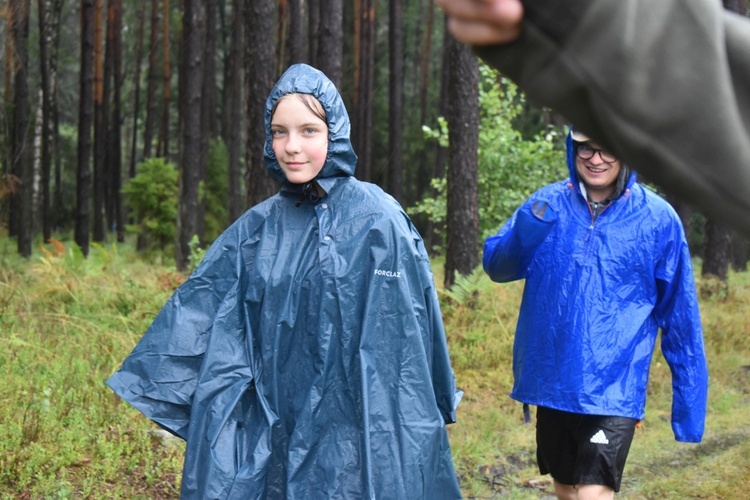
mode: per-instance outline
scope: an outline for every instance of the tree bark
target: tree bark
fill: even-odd
[[[359,66],[358,92],[352,126],[353,130],[354,148],[359,158],[357,170],[357,176],[364,181],[370,181],[372,177],[371,165],[372,131],[372,110],[374,69],[375,35],[375,0],[362,0],[361,6]]]
[[[320,2],[319,23],[316,60],[318,68],[335,84],[337,88],[341,88],[343,57],[343,0],[328,0]]]
[[[750,260],[750,240],[747,238],[735,232],[732,233],[730,245],[730,261],[732,269],[737,272],[746,272],[748,267],[748,260]]]
[[[51,6],[52,8],[49,23],[50,42],[48,46],[49,50],[48,64],[49,68],[49,78],[51,89],[51,118],[53,151],[60,152],[60,116],[58,102],[58,76],[57,65],[59,49],[60,33],[62,9],[64,0],[52,0]],[[53,197],[54,215],[54,222],[56,226],[61,227],[65,226],[70,222],[64,219],[64,198],[62,180],[62,155],[58,153],[54,155],[54,193]]]
[[[108,115],[107,103],[105,99],[104,54],[102,7],[103,0],[94,0],[94,7],[94,147],[94,158],[93,212],[92,241],[101,242],[105,240],[105,194],[107,190],[106,182],[107,176],[107,143]]]
[[[133,79],[134,96],[133,111],[133,128],[129,168],[129,177],[132,178],[136,176],[136,167],[138,163],[137,146],[137,133],[139,126],[138,118],[140,109],[140,93],[141,87],[140,83],[143,52],[143,40],[145,28],[145,3],[140,3],[136,15],[137,19],[135,57]]]
[[[453,39],[449,38],[450,68],[448,126],[449,128],[449,162],[447,180],[447,243],[445,269],[445,287],[450,288],[453,284],[457,273],[469,275],[479,265],[478,236],[478,162],[477,156],[479,121],[478,84],[478,62],[470,47],[458,43]]]
[[[159,53],[159,43],[158,36],[159,32],[162,27],[159,18],[159,9],[158,0],[151,0],[151,10],[149,54],[149,68],[146,92],[146,113],[143,132],[143,153],[142,158],[145,159],[152,156],[152,150],[158,114],[156,93],[160,82],[158,57]]]
[[[84,256],[88,256],[89,248],[91,177],[90,167],[91,147],[91,134],[93,107],[94,54],[93,50],[94,36],[94,0],[82,0],[81,11],[81,50],[80,73],[80,94],[78,140],[77,189],[77,198],[75,240],[79,246]]]
[[[389,0],[389,55],[390,69],[389,92],[389,128],[388,192],[398,201],[404,204],[403,193],[403,139],[404,73],[403,16],[403,9],[402,0]]]
[[[204,4],[199,0],[184,0],[182,62],[185,79],[182,85],[185,94],[180,96],[182,116],[181,116],[183,135],[181,160],[180,197],[178,223],[178,243],[176,247],[176,263],[178,269],[183,270],[188,267],[190,252],[189,243],[198,230],[200,165],[202,128],[201,121],[202,108],[201,101],[201,92],[203,88],[203,62],[206,22]]]
[[[288,0],[287,4],[286,21],[285,68],[293,64],[307,62],[307,58],[305,54],[305,41],[307,37],[306,31],[304,9],[305,4],[303,0]]]
[[[267,20],[275,18],[275,5],[273,0],[259,0],[248,4],[245,17],[246,23],[245,61],[247,94],[246,176],[247,202],[251,207],[278,192],[278,185],[270,176],[264,164],[263,153],[266,136],[264,122],[265,101],[273,86],[276,77],[274,67],[275,58],[274,33],[274,25]]]
[[[448,91],[450,79],[450,37],[447,26],[447,18],[443,15],[443,40],[441,52],[440,87],[438,102],[438,116],[447,117],[449,108],[448,95]],[[431,255],[435,255],[439,254],[443,244],[445,232],[445,224],[429,220],[426,232],[425,244],[428,251]],[[435,150],[435,158],[431,177],[437,179],[445,178],[447,158],[447,149],[440,144],[440,142],[436,141]],[[434,189],[430,188],[432,197],[436,197],[440,194]]]
[[[28,78],[28,53],[27,46],[29,35],[29,18],[30,4],[29,0],[11,0],[8,5],[14,50],[15,54],[13,70],[13,119],[11,156],[12,160],[12,172],[20,181],[19,188],[12,197],[17,200],[16,207],[17,224],[17,246],[19,254],[25,257],[30,257],[33,231],[33,172],[30,154],[31,148],[28,138],[28,133],[30,122],[30,112]]]
[[[170,40],[170,0],[163,0],[163,39],[162,43],[163,65],[162,69],[163,77],[162,105],[161,114],[161,122],[157,150],[157,154],[169,162],[170,118],[171,84]]]
[[[233,15],[231,39],[231,51],[229,60],[227,109],[230,119],[226,128],[228,153],[228,194],[228,224],[232,223],[243,213],[245,206],[242,190],[242,173],[241,166],[243,118],[242,109],[242,90],[243,78],[242,71],[243,63],[244,10],[242,0],[232,0],[232,9]]]
[[[218,114],[216,110],[217,96],[217,89],[216,76],[217,70],[216,59],[217,15],[215,2],[209,1],[205,3],[206,28],[203,61],[204,73],[201,100],[201,121],[202,125],[199,183],[205,185],[207,175],[210,144],[211,140],[218,136]],[[199,198],[199,212],[197,218],[197,234],[202,244],[205,244],[205,222],[206,202],[205,195]]]
[[[307,32],[308,32],[308,44],[307,56],[310,64],[314,67],[318,68],[318,46],[320,26],[321,0],[308,0],[307,4],[308,24]]]
[[[420,72],[419,83],[419,122],[421,126],[427,125],[434,126],[428,118],[428,105],[429,85],[432,78],[431,72],[432,48],[432,38],[434,26],[434,0],[429,0],[426,13],[427,17],[424,40],[421,45],[419,61]],[[418,156],[419,166],[416,176],[411,200],[416,201],[422,199],[429,190],[432,173],[431,156],[426,146]]]
[[[117,241],[123,243],[125,234],[124,210],[121,193],[122,181],[122,142],[121,123],[122,119],[121,100],[121,92],[123,80],[122,69],[122,0],[109,0],[108,31],[108,37],[112,43],[112,56],[111,60],[113,84],[111,129],[109,135],[109,156],[110,161],[109,170],[111,175],[109,184],[110,188],[108,199],[110,203],[110,210],[115,228]],[[113,34],[109,37],[110,26]]]
[[[52,228],[50,181],[51,172],[50,149],[50,144],[52,140],[51,117],[51,90],[49,80],[49,58],[48,54],[49,32],[49,19],[50,15],[46,0],[38,0],[39,51],[40,79],[42,98],[41,146],[40,157],[42,180],[42,207],[41,211],[43,240],[48,241],[51,236]]]
[[[701,275],[704,276],[714,276],[723,281],[727,280],[730,257],[730,249],[732,233],[729,229],[709,218],[706,222],[706,237]]]

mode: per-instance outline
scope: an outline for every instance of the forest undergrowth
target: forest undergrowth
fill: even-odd
[[[178,498],[184,445],[176,439],[166,439],[159,429],[118,398],[104,384],[138,340],[166,300],[185,277],[155,258],[151,264],[133,253],[131,245],[94,245],[87,260],[71,244],[57,242],[37,247],[31,260],[17,257],[11,241],[2,236],[0,248],[0,498]],[[701,307],[711,378],[706,436],[701,444],[675,443],[670,426],[671,376],[660,352],[656,353],[652,364],[646,420],[635,435],[620,498],[746,498],[750,483],[750,273],[730,273],[727,292],[702,299]],[[458,422],[449,428],[455,464],[465,498],[546,498],[552,493],[551,482],[535,470],[534,424],[523,424],[521,405],[508,397],[512,382],[511,367],[512,340],[522,283],[496,285],[479,272],[460,279],[450,291],[440,290],[450,349],[458,385],[466,393],[458,409]],[[441,283],[442,262],[435,262],[436,283]]]

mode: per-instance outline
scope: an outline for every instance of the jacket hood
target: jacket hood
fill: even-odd
[[[576,156],[574,142],[572,135],[573,128],[571,127],[566,138],[567,158],[567,163],[571,181],[579,193],[580,191],[579,180],[576,169]],[[636,182],[637,176],[636,172],[621,161],[621,171],[617,181],[616,194],[615,198],[619,197],[625,189],[629,189]]]
[[[285,95],[295,93],[312,95],[320,102],[325,112],[328,129],[328,150],[325,164],[316,178],[316,180],[334,177],[352,176],[357,163],[357,156],[353,149],[350,139],[350,120],[341,96],[333,83],[320,71],[306,64],[296,64],[289,67],[280,78],[267,98],[264,116],[266,139],[264,151],[264,160],[266,166],[274,178],[286,184],[286,177],[274,154],[270,127],[272,114],[276,102]]]

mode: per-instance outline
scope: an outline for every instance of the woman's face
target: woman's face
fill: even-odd
[[[280,98],[271,119],[272,146],[279,164],[290,183],[297,184],[307,183],[315,178],[323,167],[326,159],[328,146],[328,128],[326,123],[321,117],[325,114],[318,100],[311,96],[299,94],[290,94]],[[317,115],[311,107],[319,111]]]

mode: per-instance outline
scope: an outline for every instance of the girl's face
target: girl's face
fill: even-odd
[[[278,162],[289,182],[296,184],[306,183],[315,178],[323,167],[327,156],[328,130],[326,122],[320,117],[325,115],[321,104],[312,96],[300,94],[292,94],[281,97],[278,101],[271,120],[272,146]]]

